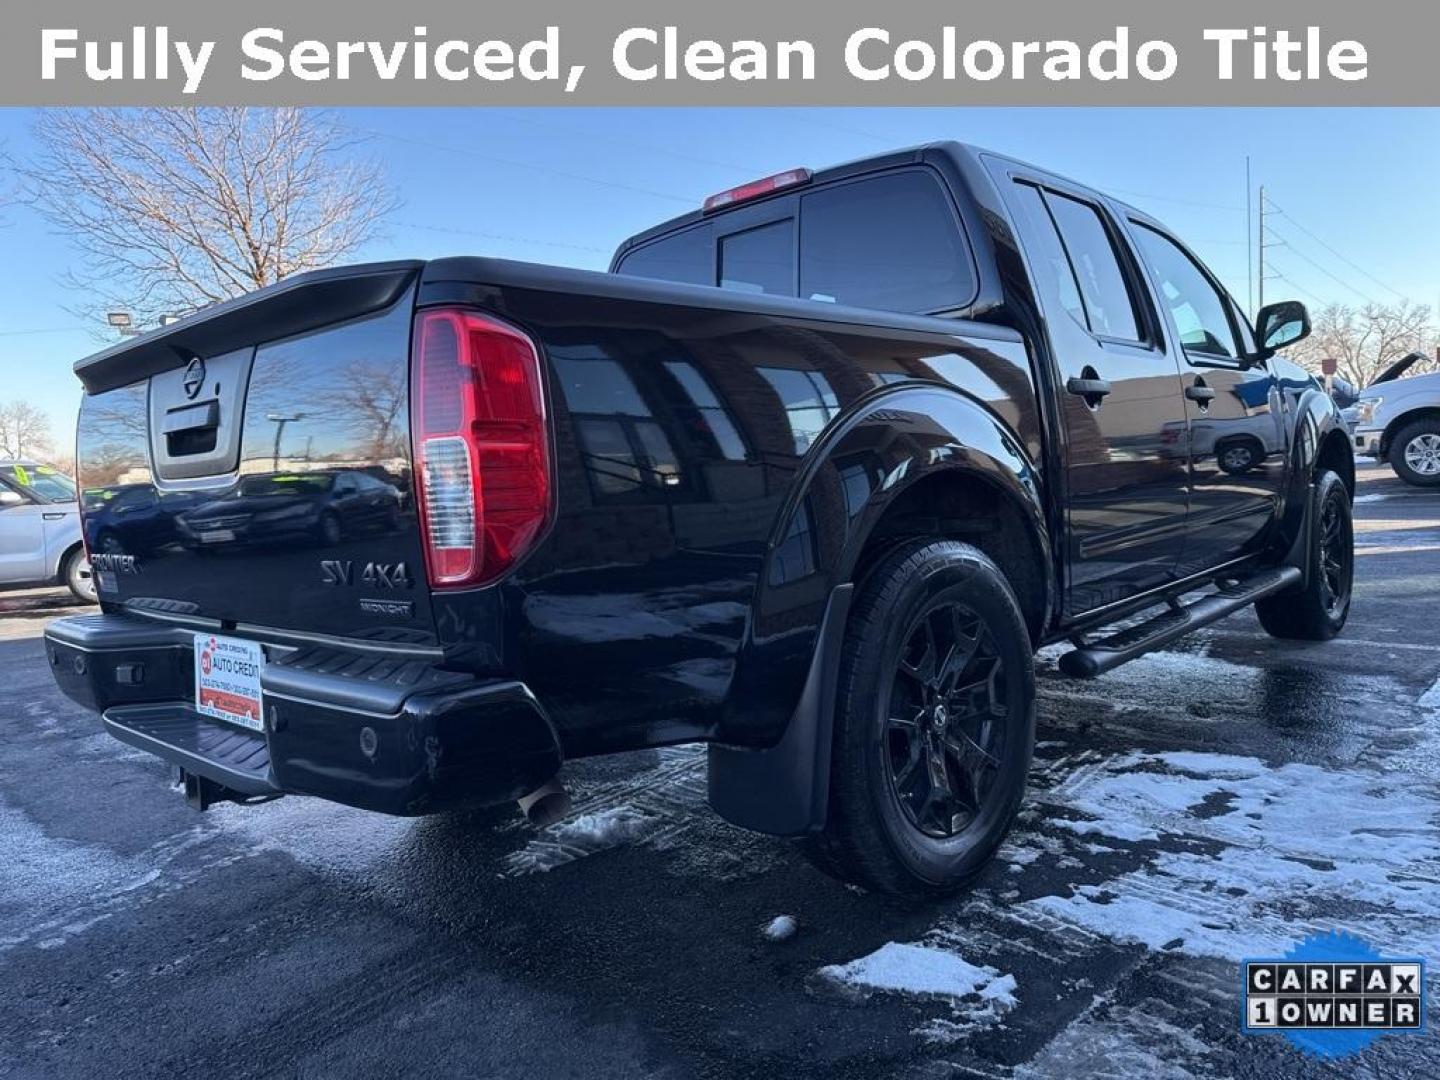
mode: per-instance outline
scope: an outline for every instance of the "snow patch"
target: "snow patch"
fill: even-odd
[[[892,993],[918,997],[950,999],[960,1012],[973,1016],[976,1010],[963,1007],[963,999],[975,997],[980,1012],[997,1015],[1017,1005],[1016,979],[991,967],[974,965],[951,951],[926,945],[889,942],[874,952],[847,963],[823,967],[816,973],[819,978],[849,993],[865,996],[875,992]]]
[[[1038,848],[1028,847],[1008,849],[1001,852],[1001,858],[1014,866],[1022,867],[1035,862],[1042,853]]]
[[[1440,678],[1419,697],[1417,704],[1422,709],[1440,710]]]
[[[1337,772],[1297,762],[1273,768],[1254,758],[1194,752],[1135,753],[1112,759],[1074,784],[1043,796],[1090,819],[1081,822],[1055,821],[1062,828],[1125,839],[1148,833],[1158,840],[1187,840],[1183,851],[1158,851],[1145,866],[1099,886],[1081,886],[1067,896],[1053,895],[1030,900],[1026,906],[1111,938],[1160,949],[1179,938],[1183,952],[1232,960],[1281,951],[1312,930],[1343,928],[1359,934],[1378,946],[1433,953],[1440,948],[1440,891],[1432,885],[1440,874],[1440,795],[1421,779],[1395,773]]]
[[[1057,1076],[1082,1076],[1105,1080],[1128,1080],[1132,1077],[1145,1077],[1149,1080],[1194,1080],[1197,1075],[1215,1075],[1206,1062],[1208,1047],[1189,1030],[1139,1009],[1110,1006],[1101,998],[1096,1007],[1060,1032],[1034,1058],[1014,1069],[1014,1080],[1045,1080]]]
[[[552,829],[552,836],[560,842],[586,845],[592,849],[603,847],[611,847],[637,840],[647,832],[652,820],[648,817],[628,807],[614,807],[594,813],[586,814],[572,820],[560,823]]]
[[[771,941],[781,941],[786,940],[794,936],[798,929],[798,922],[794,916],[788,915],[778,915],[767,923],[762,929],[762,936]]]
[[[587,813],[549,827],[522,849],[509,855],[506,860],[507,872],[511,874],[523,874],[547,872],[586,856],[640,841],[650,835],[658,826],[660,819],[629,806],[621,805]]]

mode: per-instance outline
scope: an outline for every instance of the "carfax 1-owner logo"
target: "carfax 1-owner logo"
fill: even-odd
[[[262,729],[262,713],[260,679],[264,664],[264,654],[256,642],[197,633],[194,638],[196,707],[202,714],[256,730]]]
[[[1277,959],[1248,959],[1243,962],[1244,992],[1242,1026],[1246,1034],[1282,1034],[1301,1051],[1323,1058],[1339,1058],[1360,1052],[1384,1034],[1424,1032],[1425,1021],[1425,965],[1422,959],[1384,957],[1359,938],[1334,931],[1308,938]]]

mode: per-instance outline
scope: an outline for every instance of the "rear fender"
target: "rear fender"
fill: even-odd
[[[1038,474],[1015,436],[989,409],[949,388],[909,386],[881,392],[863,400],[849,416],[833,425],[809,452],[777,519],[740,652],[732,691],[715,742],[726,744],[711,751],[711,803],[734,821],[762,831],[792,833],[819,826],[824,820],[823,790],[794,790],[793,801],[768,798],[764,814],[743,793],[783,775],[824,786],[828,773],[813,766],[816,744],[829,748],[831,704],[828,695],[815,691],[833,678],[853,574],[866,542],[892,503],[912,485],[941,471],[967,475],[993,484],[1019,507],[1039,544],[1047,566],[1050,561]]]

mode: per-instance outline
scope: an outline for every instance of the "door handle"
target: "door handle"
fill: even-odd
[[[66,515],[62,512],[46,512],[42,514],[43,520],[49,521],[62,520]]]
[[[1112,391],[1111,383],[1107,380],[1096,377],[1077,377],[1071,376],[1066,383],[1066,388],[1068,392],[1087,399],[1100,399],[1108,395]]]
[[[1217,397],[1217,391],[1207,385],[1201,380],[1197,379],[1195,383],[1185,389],[1185,395],[1188,399],[1200,403],[1202,407],[1206,406]]]

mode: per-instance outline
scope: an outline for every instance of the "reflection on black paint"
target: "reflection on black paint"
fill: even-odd
[[[789,584],[810,576],[816,572],[817,557],[810,506],[808,497],[799,507],[786,535],[771,555],[769,578],[771,584],[778,586]]]

